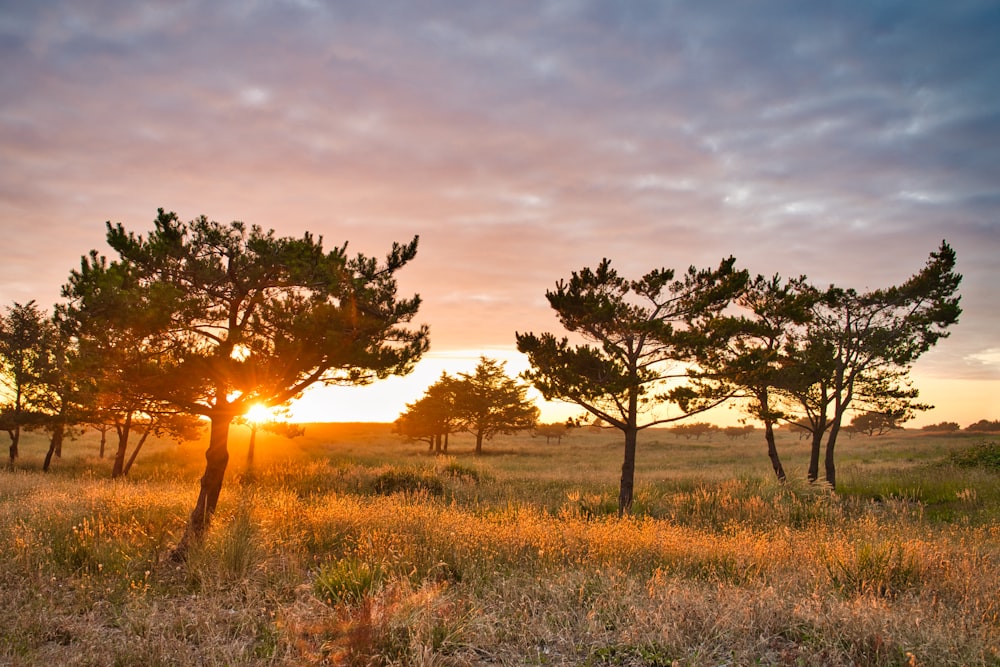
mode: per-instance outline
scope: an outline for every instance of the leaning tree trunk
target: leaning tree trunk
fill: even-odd
[[[818,479],[819,463],[822,441],[823,430],[817,428],[812,433],[812,437],[810,455],[810,462],[807,476],[810,483],[816,482]]]
[[[765,421],[765,436],[768,448],[768,455],[770,459],[777,478],[780,482],[786,482],[786,475],[780,460],[776,447],[776,442],[772,421]]]
[[[46,454],[43,465],[43,471],[48,473],[53,455],[61,456],[60,452],[64,434],[65,426],[61,422],[54,425],[49,448]]]
[[[837,438],[840,428],[839,419],[833,423],[827,439],[825,455],[825,468],[826,480],[832,489],[836,489],[836,471],[834,453]]]
[[[254,462],[256,436],[257,432],[257,424],[255,423],[251,425],[250,441],[249,439],[247,458],[246,464],[248,468],[252,467]]]
[[[216,509],[229,459],[228,444],[228,432],[234,415],[216,413],[210,417],[210,440],[206,455],[206,468],[200,483],[200,492],[194,510],[191,512],[186,530],[172,555],[175,560],[182,560],[186,557],[188,549],[195,543],[201,540],[208,528]]]

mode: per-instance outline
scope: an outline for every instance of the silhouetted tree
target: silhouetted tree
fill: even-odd
[[[562,422],[542,424],[538,424],[534,430],[535,435],[546,438],[546,444],[549,444],[552,439],[556,439],[557,444],[561,444],[562,438],[566,436],[572,428],[576,427],[579,425],[571,421]]]
[[[903,428],[900,419],[901,415],[890,413],[867,411],[855,415],[849,426],[856,432],[872,436],[879,435],[883,435],[889,431]]]
[[[249,413],[237,418],[234,422],[248,427],[250,431],[246,463],[248,469],[253,466],[255,455],[256,437],[259,430],[286,438],[291,439],[304,435],[306,429],[301,425],[289,421],[290,416],[287,408],[277,408],[272,410],[270,415],[264,420],[257,419]]]
[[[211,430],[199,495],[185,532],[173,555],[182,558],[191,542],[201,537],[214,514],[229,459],[228,434],[231,422],[255,403],[270,407],[285,404],[314,383],[363,384],[394,374],[407,373],[429,345],[426,326],[413,330],[400,326],[416,315],[420,298],[398,299],[395,274],[416,255],[417,242],[394,244],[384,263],[362,255],[348,257],[346,245],[326,252],[320,240],[307,233],[300,238],[285,237],[237,222],[222,224],[201,217],[186,223],[160,209],[152,231],[144,238],[108,222],[107,243],[120,257],[107,268],[121,268],[136,284],[123,294],[121,306],[139,311],[132,317],[154,324],[145,338],[154,360],[163,360],[158,381],[150,387],[149,397],[171,403],[185,413],[207,417]],[[91,280],[98,280],[93,254],[72,277],[65,296],[72,299]]]
[[[13,466],[19,455],[19,445],[22,429],[27,425],[38,421],[35,408],[42,392],[42,376],[45,359],[45,331],[48,325],[46,316],[32,300],[25,304],[16,303],[6,308],[6,312],[0,319],[0,374],[6,399],[0,413],[0,427],[7,431],[10,438],[9,465]]]
[[[455,394],[458,381],[443,371],[441,377],[426,390],[424,395],[415,402],[406,404],[406,409],[393,424],[395,432],[410,440],[427,441],[429,450],[439,453],[447,453],[449,435],[462,429],[455,410]]]
[[[836,484],[835,447],[844,416],[853,403],[866,402],[865,409],[909,412],[931,407],[914,402],[919,392],[909,386],[907,379],[911,364],[948,333],[947,328],[956,323],[961,311],[956,293],[962,277],[954,271],[956,258],[953,249],[943,241],[938,250],[931,253],[924,268],[901,285],[863,293],[831,286],[814,307],[802,346],[787,356],[800,377],[799,387],[785,392],[810,423],[813,436],[809,474],[811,480],[817,479],[822,435],[827,432],[825,455],[826,480],[833,488]]]
[[[698,363],[697,374],[729,385],[733,394],[744,399],[741,404],[746,413],[763,423],[768,455],[777,478],[784,482],[786,475],[778,454],[774,430],[776,424],[786,416],[775,393],[776,389],[798,384],[801,380],[799,371],[788,363],[787,350],[796,347],[798,338],[805,334],[803,328],[811,317],[811,308],[819,297],[818,292],[807,284],[804,277],[785,281],[776,275],[770,278],[757,275],[734,300],[743,312],[721,314],[706,323],[705,330],[711,339],[711,344],[695,346],[692,351]]]
[[[952,433],[960,430],[960,425],[956,422],[941,422],[939,423],[926,425],[922,427],[922,431],[934,431],[948,433]]]
[[[966,431],[979,432],[995,432],[1000,431],[1000,420],[992,420],[982,419],[966,427]]]
[[[700,440],[701,437],[716,433],[720,430],[718,426],[705,422],[695,422],[691,423],[679,424],[670,429],[671,432],[686,439],[691,439]]]
[[[726,398],[709,379],[697,386],[677,384],[690,376],[683,362],[691,360],[696,337],[684,327],[699,326],[701,321],[718,315],[747,282],[746,271],[733,271],[734,258],[728,258],[716,269],[696,270],[693,266],[678,280],[670,269],[657,269],[632,282],[618,275],[606,258],[595,270],[588,268],[573,273],[569,283],[561,280],[545,295],[565,328],[585,342],[574,346],[566,336],[560,339],[551,334],[517,333],[517,349],[528,356],[532,368],[523,375],[548,399],[558,399],[576,403],[601,421],[622,431],[625,440],[619,499],[619,516],[632,508],[637,432],[654,425],[672,422],[713,407]],[[681,409],[680,415],[664,416],[650,411],[659,403],[672,403]],[[649,417],[640,423],[641,414]]]
[[[509,377],[504,370],[505,363],[482,356],[473,373],[460,373],[454,387],[454,412],[461,429],[470,433],[476,438],[475,453],[481,455],[483,442],[499,434],[508,434],[535,427],[539,413],[538,408],[527,397],[528,387]]]

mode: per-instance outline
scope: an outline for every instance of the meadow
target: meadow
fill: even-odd
[[[111,459],[98,459],[96,435],[69,442],[48,475],[40,472],[45,443],[40,435],[26,435],[17,469],[0,475],[0,665],[584,665],[588,666],[759,665],[1000,665],[1000,474],[994,466],[957,466],[954,456],[990,440],[981,435],[937,435],[911,431],[841,440],[838,493],[805,483],[806,443],[783,433],[778,444],[792,481],[781,485],[772,478],[762,436],[686,440],[663,430],[640,434],[634,516],[615,518],[622,443],[616,431],[576,430],[559,444],[525,434],[488,441],[485,456],[474,457],[471,438],[453,436],[448,456],[432,456],[423,444],[403,442],[382,424],[313,425],[293,441],[259,432],[255,466],[245,466],[247,430],[233,428],[226,484],[210,535],[181,565],[168,559],[196,497],[205,443],[149,442],[127,480],[110,481]]]

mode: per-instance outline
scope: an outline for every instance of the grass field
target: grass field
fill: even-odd
[[[1000,475],[995,468],[956,466],[948,458],[984,440],[983,436],[936,436],[913,432],[841,441],[838,494],[805,484],[806,444],[784,434],[778,444],[792,481],[782,486],[773,481],[762,438],[685,440],[662,430],[640,434],[634,517],[615,519],[622,444],[616,432],[579,430],[557,444],[523,435],[492,440],[481,457],[472,456],[472,439],[453,438],[448,457],[431,457],[423,445],[402,442],[384,424],[308,425],[304,436],[290,441],[259,433],[256,465],[245,469],[247,429],[233,428],[229,471],[214,528],[183,566],[166,559],[194,504],[205,443],[149,443],[127,481],[110,481],[110,459],[98,459],[96,439],[89,435],[69,443],[49,474],[39,472],[46,443],[38,436],[27,435],[16,471],[0,471],[0,664],[7,665],[711,665],[1000,665]]]

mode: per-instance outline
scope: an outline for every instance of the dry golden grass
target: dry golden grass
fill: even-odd
[[[382,425],[313,426],[300,439],[258,438],[258,461],[251,475],[244,469],[241,433],[234,429],[230,472],[214,528],[182,567],[165,559],[193,504],[203,444],[154,443],[140,457],[131,480],[111,482],[90,438],[67,444],[67,455],[48,476],[37,471],[43,442],[28,440],[21,471],[0,473],[0,608],[8,610],[0,627],[0,665],[157,665],[970,665],[1000,665],[1000,504],[997,473],[945,465],[947,454],[975,440],[906,434],[844,441],[839,495],[800,482],[805,445],[788,438],[780,443],[796,480],[782,486],[773,482],[761,441],[686,441],[658,431],[640,440],[636,516],[615,519],[620,448],[614,433],[581,431],[557,445],[521,435],[487,443],[488,456],[472,457],[470,441],[457,437],[449,457],[430,457],[419,444],[401,443]]]

